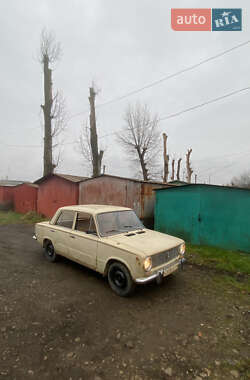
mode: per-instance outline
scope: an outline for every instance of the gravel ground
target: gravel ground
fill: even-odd
[[[32,238],[33,226],[19,225],[0,226],[0,379],[22,380],[31,379],[89,380],[122,379],[136,380],[153,379],[220,379],[249,379],[250,356],[249,337],[249,295],[243,293],[220,280],[223,276],[218,273],[193,266],[187,264],[184,271],[168,277],[161,286],[152,284],[138,288],[132,298],[120,298],[111,291],[106,280],[94,272],[63,258],[58,263],[52,264],[45,260],[42,249]]]

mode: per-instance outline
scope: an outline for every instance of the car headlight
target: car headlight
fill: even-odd
[[[143,266],[144,266],[144,270],[146,271],[150,271],[152,267],[152,261],[151,257],[147,257],[144,261]]]
[[[184,255],[185,251],[185,243],[182,243],[179,247],[179,253],[183,255]]]

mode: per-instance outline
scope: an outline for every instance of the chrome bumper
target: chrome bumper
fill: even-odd
[[[162,281],[163,277],[163,269],[160,269],[160,270],[150,276],[141,278],[138,278],[134,281],[138,284],[144,284],[150,282],[154,280],[156,280],[157,283],[160,283]],[[180,259],[180,260],[178,264],[179,268],[177,268],[183,270],[183,265],[186,260],[185,258]]]
[[[32,238],[35,240],[37,240],[36,234],[35,236],[34,234]]]

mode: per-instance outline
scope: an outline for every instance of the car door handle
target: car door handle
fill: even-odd
[[[71,235],[69,236],[73,239],[75,239],[75,236]]]
[[[55,230],[50,229],[50,232],[55,232]]]

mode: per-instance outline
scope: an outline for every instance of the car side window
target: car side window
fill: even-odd
[[[65,210],[61,212],[55,224],[59,226],[60,226],[72,229],[74,219],[75,211]]]
[[[75,230],[83,232],[96,234],[96,228],[95,223],[93,217],[89,214],[81,212],[79,212],[78,214],[77,212],[77,217],[76,221]]]

